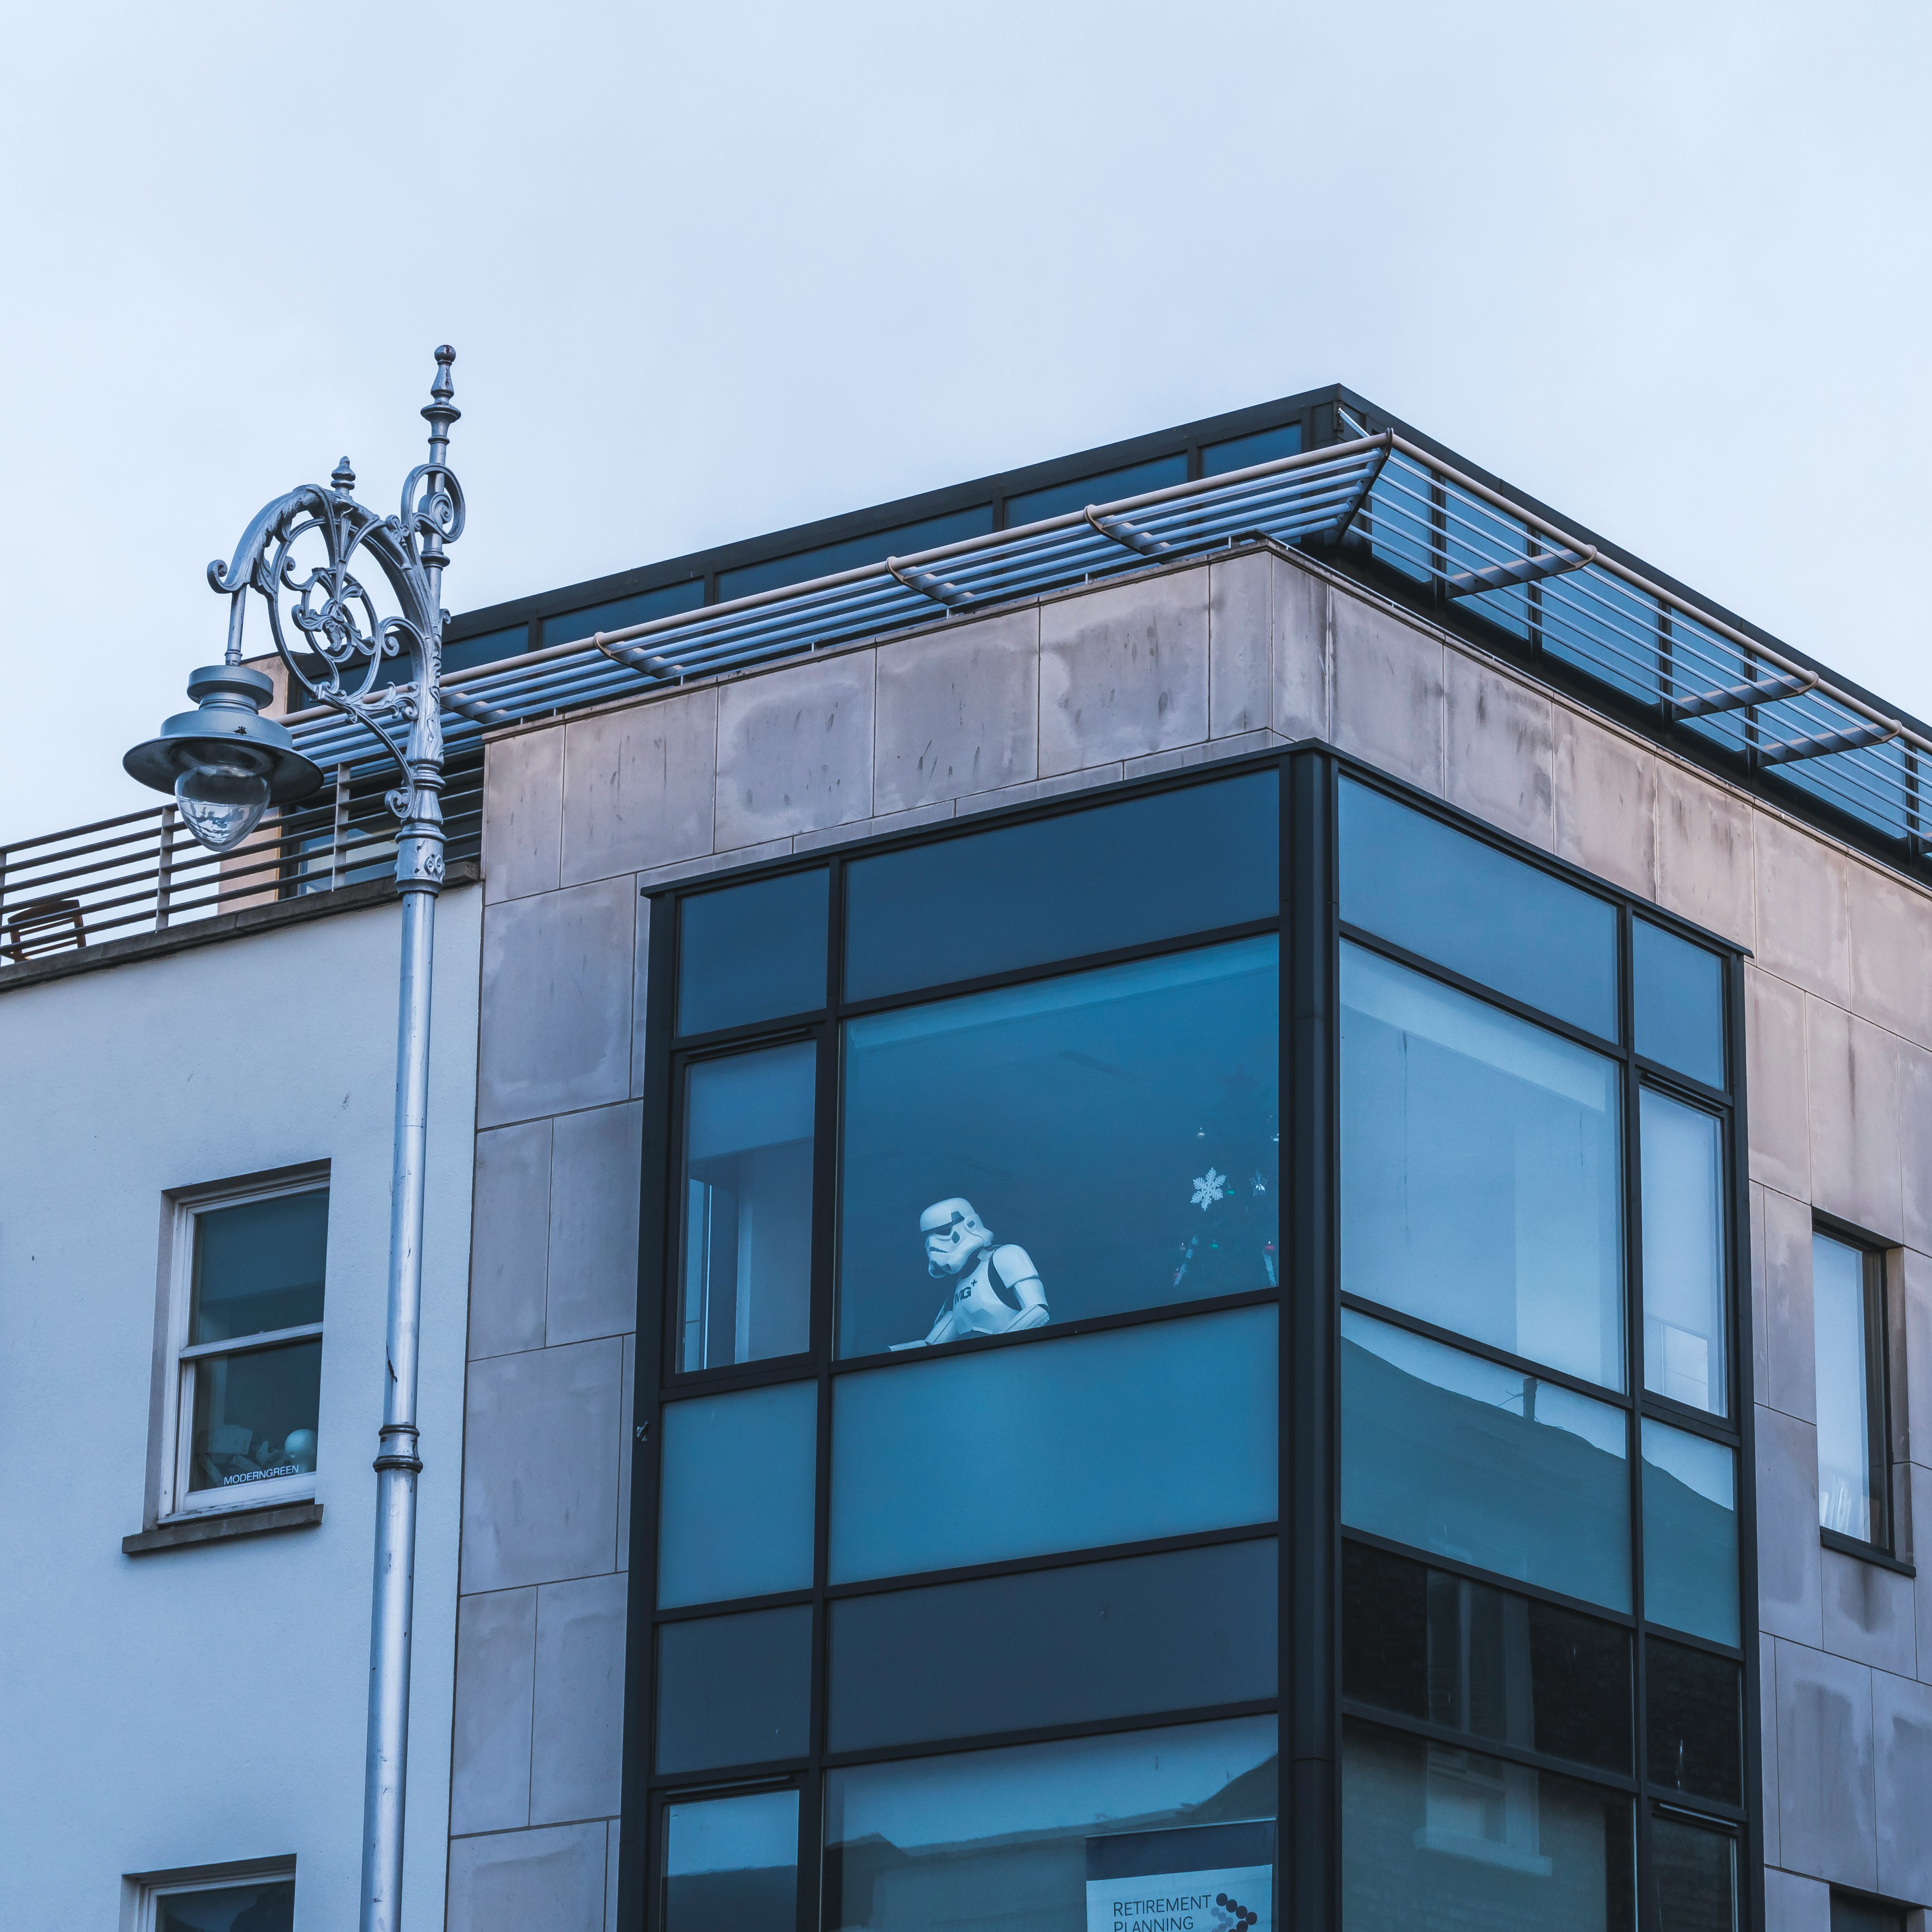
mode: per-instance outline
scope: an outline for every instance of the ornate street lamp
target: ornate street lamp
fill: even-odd
[[[424,417],[429,422],[428,457],[404,481],[399,514],[383,518],[353,500],[354,475],[345,457],[326,488],[304,485],[269,502],[254,517],[230,563],[208,566],[210,585],[231,600],[225,663],[193,673],[188,690],[200,708],[166,720],[160,736],[128,753],[124,768],[142,782],[175,794],[189,830],[209,850],[225,852],[245,840],[268,808],[312,793],[322,778],[282,726],[259,715],[272,681],[241,663],[247,595],[253,590],[266,603],[272,635],[292,684],[366,728],[394,759],[403,782],[386,799],[398,820],[396,879],[403,898],[398,1068],[392,1174],[385,1408],[380,1439],[363,1849],[362,1932],[398,1932],[401,1889],[418,1431],[416,1419],[434,910],[444,874],[440,586],[447,546],[462,534],[464,500],[447,458],[454,350],[442,346]],[[395,609],[379,616],[375,586],[355,574],[362,557],[373,560]],[[379,685],[384,664],[404,660],[407,678]]]

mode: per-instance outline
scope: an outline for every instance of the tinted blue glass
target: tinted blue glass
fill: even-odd
[[[1347,1310],[1342,1318],[1342,1520],[1346,1525],[1621,1611],[1630,1608],[1629,1512],[1624,1413],[1570,1391]]]
[[[444,644],[442,653],[442,674],[451,676],[524,653],[532,647],[530,626],[518,625]],[[377,672],[374,686],[379,688],[411,680],[414,675],[408,656],[386,660]]]
[[[1340,786],[1341,914],[1346,921],[1607,1040],[1617,1037],[1616,910],[1612,905],[1369,788],[1345,780]]]
[[[585,640],[599,632],[607,632],[698,609],[704,603],[704,584],[701,579],[665,586],[546,618],[542,625],[544,646]]]
[[[854,862],[847,872],[847,995],[858,1000],[1279,916],[1279,791],[1272,770],[932,843]]]
[[[1738,1642],[1738,1586],[1735,1455],[1724,1446],[1646,1418],[1642,1423],[1645,1615],[1649,1621],[1728,1645]]]
[[[661,1772],[685,1772],[802,1756],[808,1740],[812,1612],[807,1605],[664,1624],[658,1631],[656,1765]]]
[[[820,546],[719,573],[718,596],[722,602],[858,568],[892,556],[900,557],[987,533],[992,529],[992,506],[986,504],[904,524],[876,533]]]
[[[815,1010],[825,1004],[829,874],[823,869],[788,874],[687,898],[680,902],[678,1026],[680,1034],[691,1035]]]
[[[1089,1916],[1089,1882],[1162,1874],[1244,1870],[1241,1889],[1263,1932],[1274,1926],[1270,1868],[1278,1800],[1276,1720],[1271,1716],[1128,1732],[828,1771],[825,1780],[825,1925],[874,1932],[1065,1932],[1116,1920]],[[1120,1922],[1181,1928],[1182,1918],[1122,1915]],[[1203,1932],[1213,1922],[1204,1912],[1188,1915]],[[1006,1633],[1012,1644],[1024,1645],[1024,1633]]]
[[[1278,1462],[1276,1315],[1270,1305],[842,1376],[835,1384],[830,1538],[830,1580],[854,1581],[1271,1521],[1275,1516]]]
[[[1012,529],[1094,505],[1103,505],[1186,482],[1186,459],[1184,452],[1007,496],[1006,502],[1005,527]]]
[[[688,1371],[802,1353],[808,1347],[815,1047],[809,1040],[692,1063],[687,1071],[680,1262],[679,1367]]]
[[[1276,1695],[1278,1547],[1271,1538],[839,1600],[831,1606],[828,1746],[834,1750],[952,1738],[1269,1698]],[[962,1672],[958,1666],[994,1630],[1025,1631],[1026,1642],[1007,1652],[995,1672]]]
[[[295,1880],[279,1879],[163,1894],[155,1902],[154,1932],[293,1932]]]
[[[1645,1387],[1693,1408],[1722,1415],[1727,1410],[1723,1138],[1722,1125],[1714,1116],[1646,1088],[1640,1095]]]
[[[666,1608],[808,1588],[812,1580],[817,1384],[803,1382],[669,1403],[664,1409],[658,1602]]]
[[[1202,452],[1202,476],[1211,476],[1300,454],[1302,446],[1301,425],[1297,422],[1205,446]]]
[[[1358,1932],[1634,1932],[1635,1863],[1631,1801],[1628,1796],[1556,1774],[1352,1720],[1343,1725],[1342,1924]]]
[[[1651,1827],[1652,1881],[1658,1902],[1658,1932],[1734,1932],[1738,1923],[1736,1894],[1737,1839],[1734,1833],[1720,1828],[1703,1828],[1678,1816],[1654,1814]],[[1836,1910],[1832,1915],[1832,1932],[1840,1932]],[[1902,1914],[1886,1929],[1902,1926]]]
[[[519,625],[444,644],[442,668],[446,676],[451,676],[507,658],[524,654],[532,647],[529,626]]]
[[[1634,992],[1636,1046],[1638,1053],[1716,1088],[1725,1084],[1722,960],[1716,954],[1638,918],[1634,924]]]
[[[800,1793],[795,1790],[781,1790],[674,1804],[666,1808],[664,1932],[796,1932]]]
[[[846,1028],[839,1352],[857,1355],[1277,1285],[1279,998],[1276,940],[1272,934],[866,1017]],[[962,1220],[936,1238],[924,1231],[950,1211]]]
[[[1342,946],[1342,1262],[1344,1289],[1495,1346],[1616,1389],[1624,1386],[1619,1074],[1616,1061],[1364,949]]]

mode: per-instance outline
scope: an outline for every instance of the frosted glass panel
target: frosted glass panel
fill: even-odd
[[[1277,1465],[1277,1313],[1271,1305],[858,1372],[837,1378],[834,1396],[830,1575],[837,1583],[1272,1521],[1276,1511]]]
[[[666,1608],[809,1588],[812,1580],[817,1384],[800,1382],[666,1405],[663,1412],[664,1439],[658,1601]]]

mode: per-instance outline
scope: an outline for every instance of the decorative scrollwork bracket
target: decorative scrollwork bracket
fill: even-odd
[[[452,347],[436,350],[436,374],[422,416],[429,422],[428,458],[405,478],[398,514],[383,518],[354,498],[355,473],[345,455],[326,487],[304,484],[268,502],[256,514],[228,563],[216,559],[207,569],[211,587],[231,598],[226,662],[241,663],[248,592],[265,603],[274,646],[296,688],[364,727],[394,758],[402,781],[385,800],[398,821],[397,879],[404,886],[434,891],[444,878],[441,649],[445,621],[440,592],[448,547],[461,536],[466,520],[463,490],[447,463],[449,429],[461,413],[453,404]],[[382,601],[363,559],[371,560],[389,596]]]

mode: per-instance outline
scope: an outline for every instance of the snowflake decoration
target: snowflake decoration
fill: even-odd
[[[1210,1164],[1206,1175],[1194,1178],[1192,1204],[1198,1205],[1204,1213],[1210,1204],[1220,1200],[1223,1196],[1228,1177],[1220,1174]]]

